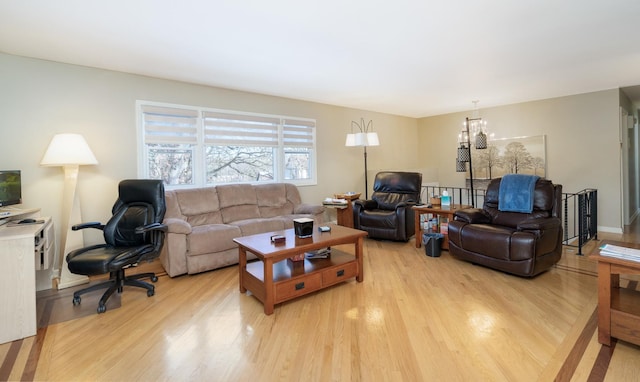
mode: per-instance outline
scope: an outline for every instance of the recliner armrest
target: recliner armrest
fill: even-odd
[[[325,211],[325,207],[321,205],[314,205],[303,203],[294,208],[294,213],[297,214],[306,214],[317,215],[321,214]]]
[[[354,202],[355,206],[353,207],[359,207],[366,210],[377,209],[378,205],[378,203],[374,200],[357,200]]]
[[[556,229],[561,226],[561,222],[559,218],[538,218],[524,221],[516,226],[517,230],[522,231],[538,231],[543,230]]]
[[[168,232],[172,233],[183,234],[190,234],[192,231],[192,227],[189,223],[184,220],[177,218],[168,218],[164,220],[164,224],[168,227]]]
[[[484,210],[477,208],[469,208],[462,210],[456,211],[454,214],[454,220],[465,222],[469,224],[487,224],[491,223],[491,218]]]

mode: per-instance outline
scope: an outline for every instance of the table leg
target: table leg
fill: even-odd
[[[239,288],[241,293],[246,293],[247,290],[244,285],[244,275],[246,274],[247,258],[246,249],[245,249],[241,246],[239,246]]]
[[[612,284],[611,273],[611,264],[600,262],[598,264],[598,342],[607,346],[611,346],[611,288]]]
[[[415,235],[415,244],[416,248],[420,248],[421,246],[422,241],[422,237],[420,225],[420,219],[421,215],[420,213],[416,211],[414,215]]]
[[[266,258],[263,260],[264,268],[263,272],[264,276],[265,300],[264,303],[264,313],[267,315],[271,315],[274,311],[274,295],[273,272],[273,260],[269,258]]]
[[[358,269],[358,273],[356,277],[357,282],[363,282],[364,278],[363,272],[363,241],[364,243],[363,237],[358,237],[358,238],[355,244],[355,253],[357,264]]]

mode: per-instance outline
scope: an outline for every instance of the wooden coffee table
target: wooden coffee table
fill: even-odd
[[[239,288],[241,293],[249,291],[264,304],[264,314],[271,315],[274,310],[274,305],[319,290],[355,277],[358,282],[363,282],[363,238],[368,234],[363,231],[337,225],[329,224],[331,232],[320,232],[315,226],[312,237],[301,239],[296,236],[293,229],[241,237],[234,239],[239,249]],[[331,256],[326,259],[307,259],[297,262],[289,260],[292,256],[331,246]],[[355,255],[338,250],[334,245],[355,244]],[[274,235],[286,235],[286,243],[272,243],[270,239]],[[253,253],[260,261],[247,263],[247,252]]]

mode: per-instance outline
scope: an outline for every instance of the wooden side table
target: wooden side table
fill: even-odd
[[[353,214],[353,201],[358,199],[360,195],[359,193],[355,194],[343,194],[335,195],[341,199],[346,200],[346,203],[341,204],[331,203],[323,203],[324,206],[330,208],[335,208],[337,212],[337,221],[338,225],[347,227],[352,228],[354,227]]]
[[[619,280],[621,274],[640,275],[640,262],[600,255],[599,246],[588,257],[598,261],[598,342],[607,346],[611,346],[611,338],[617,338],[640,346],[640,292],[625,288],[620,288]],[[609,244],[631,248],[640,249],[640,244],[605,241],[601,244]]]
[[[411,208],[414,210],[415,230],[415,242],[416,248],[420,248],[422,243],[422,237],[420,223],[420,215],[425,214],[432,214],[446,217],[450,220],[452,220],[455,212],[462,209],[470,208],[472,206],[464,205],[452,205],[443,207],[439,206],[418,205]],[[448,250],[449,246],[448,235],[445,234],[442,244],[442,249]]]

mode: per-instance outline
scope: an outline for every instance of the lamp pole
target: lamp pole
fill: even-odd
[[[473,180],[473,170],[472,161],[471,148],[471,144],[470,127],[470,120],[467,116],[465,125],[466,127],[467,145],[467,149],[469,152],[469,163],[470,185],[470,192],[471,204],[474,209],[475,207],[475,200]]]
[[[368,200],[368,178],[367,159],[367,149],[366,151],[367,146],[363,146],[364,148],[364,161],[365,181],[365,200]]]

